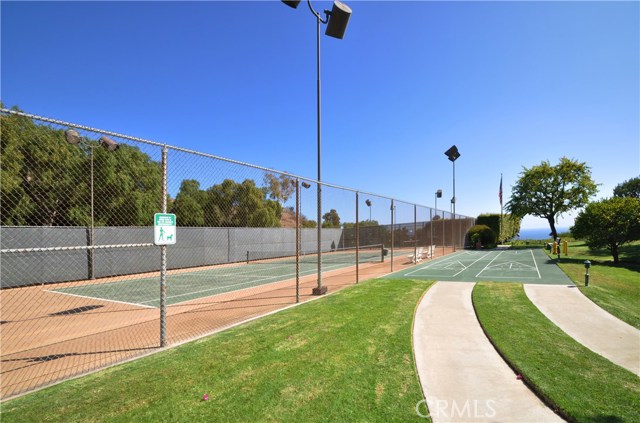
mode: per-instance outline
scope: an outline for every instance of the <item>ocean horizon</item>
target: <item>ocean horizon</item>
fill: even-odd
[[[528,240],[542,240],[551,239],[551,231],[549,227],[545,228],[541,228],[521,229],[519,236],[515,239]],[[557,233],[561,233],[570,231],[568,227],[556,227]]]

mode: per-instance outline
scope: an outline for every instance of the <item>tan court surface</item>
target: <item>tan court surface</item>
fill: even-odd
[[[156,305],[122,301],[67,292],[71,288],[82,288],[152,278],[158,287],[158,273],[115,278],[9,289],[2,290],[0,304],[3,323],[0,327],[2,340],[0,398],[6,399],[26,391],[93,370],[159,350],[159,310]],[[293,305],[296,301],[295,279],[289,275],[260,285],[239,285],[238,289],[219,293],[207,292],[186,301],[172,303],[167,309],[167,345],[173,345],[220,330],[242,321]],[[332,269],[328,264],[323,271],[323,285],[328,286],[329,294],[356,282],[356,266],[343,266]],[[384,263],[368,263],[359,266],[359,281],[388,274],[391,270],[390,261],[388,257]],[[318,298],[310,294],[317,282],[315,274],[308,274],[300,279],[300,302]],[[394,270],[410,267],[405,252],[399,252],[394,257]],[[170,285],[172,274],[177,275],[182,271],[172,271],[167,279]],[[435,255],[451,252],[438,248]],[[15,300],[28,298],[28,305]]]

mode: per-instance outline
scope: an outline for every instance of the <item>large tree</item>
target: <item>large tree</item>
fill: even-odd
[[[257,187],[254,180],[246,179],[241,184],[229,179],[225,179],[221,184],[217,184],[209,188],[206,192],[207,197],[204,208],[205,212],[205,225],[211,227],[279,227],[282,210],[282,206],[276,201],[266,199],[264,191]]]
[[[640,177],[635,177],[617,185],[614,189],[613,193],[615,197],[632,197],[640,200]]]
[[[162,171],[160,163],[153,161],[150,156],[136,148],[122,143],[116,152],[109,152],[97,146],[94,147],[94,195],[96,224],[108,226],[148,226],[152,221],[153,215],[161,210],[162,190]]]
[[[597,192],[597,186],[591,177],[591,170],[586,164],[563,157],[557,165],[552,166],[548,161],[544,161],[539,165],[524,169],[512,190],[510,201],[505,206],[507,211],[520,219],[526,215],[531,215],[546,219],[549,223],[552,237],[557,239],[557,232],[555,226],[556,217],[573,210],[584,207],[592,196]]]
[[[323,216],[323,220],[322,227],[325,228],[339,228],[340,226],[340,218],[336,210],[332,208],[329,212],[324,214]]]
[[[263,178],[263,182],[268,195],[271,200],[279,201],[281,205],[284,205],[295,191],[295,186],[296,180],[293,178],[285,174],[280,174],[276,175],[272,173],[266,173]]]
[[[640,239],[640,203],[636,198],[628,197],[615,197],[591,203],[578,215],[571,230],[573,236],[580,239],[584,239],[589,247],[593,249],[605,247],[609,248],[616,264],[620,261],[618,250],[621,245],[627,242]]]
[[[205,214],[204,205],[206,201],[206,192],[200,189],[200,184],[198,180],[189,179],[182,181],[180,189],[170,211],[176,215],[176,221],[179,226],[190,227],[201,227],[205,226]]]
[[[34,124],[32,120],[22,116],[10,115],[0,117],[2,129],[0,138],[2,175],[0,182],[2,198],[2,225],[65,226],[85,224],[89,221],[89,210],[88,167],[83,164],[83,150],[65,143],[63,131],[54,129],[47,126]]]
[[[119,150],[109,152],[100,147],[99,142],[87,138],[75,146],[66,142],[63,130],[36,123],[26,117],[14,115],[0,117],[2,128],[1,134],[2,176],[0,184],[2,199],[2,224],[26,226],[88,226],[91,220],[90,188],[92,179],[90,169],[93,162],[94,208],[94,222],[96,226],[142,226],[150,224],[153,214],[160,209],[162,191],[161,187],[162,177],[160,166],[138,148],[121,144]]]

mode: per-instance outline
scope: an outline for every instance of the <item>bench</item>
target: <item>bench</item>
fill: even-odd
[[[430,245],[427,250],[426,255],[426,257],[430,259],[433,258],[434,253],[435,251],[435,247],[434,245]]]
[[[433,258],[435,247],[436,246],[431,245],[426,249],[426,253],[424,247],[418,247],[416,250],[415,254],[411,254],[406,257],[411,260],[412,263],[418,263],[422,261],[425,257],[429,259]]]
[[[415,254],[411,254],[407,256],[411,261],[413,263],[417,263],[422,261],[423,260],[423,256],[424,248],[422,247],[418,247],[415,252]]]

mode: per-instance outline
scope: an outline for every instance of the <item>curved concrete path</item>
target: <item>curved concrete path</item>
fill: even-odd
[[[434,423],[449,422],[560,422],[564,421],[542,403],[516,376],[498,354],[486,337],[477,320],[472,304],[471,293],[475,283],[457,282],[438,282],[425,294],[416,311],[413,332],[415,354],[418,373],[429,410],[430,417]]]
[[[530,285],[524,285],[524,289],[528,297],[538,308],[542,313],[567,334],[588,348],[616,364],[640,376],[640,331],[603,310],[584,295],[574,286]]]

